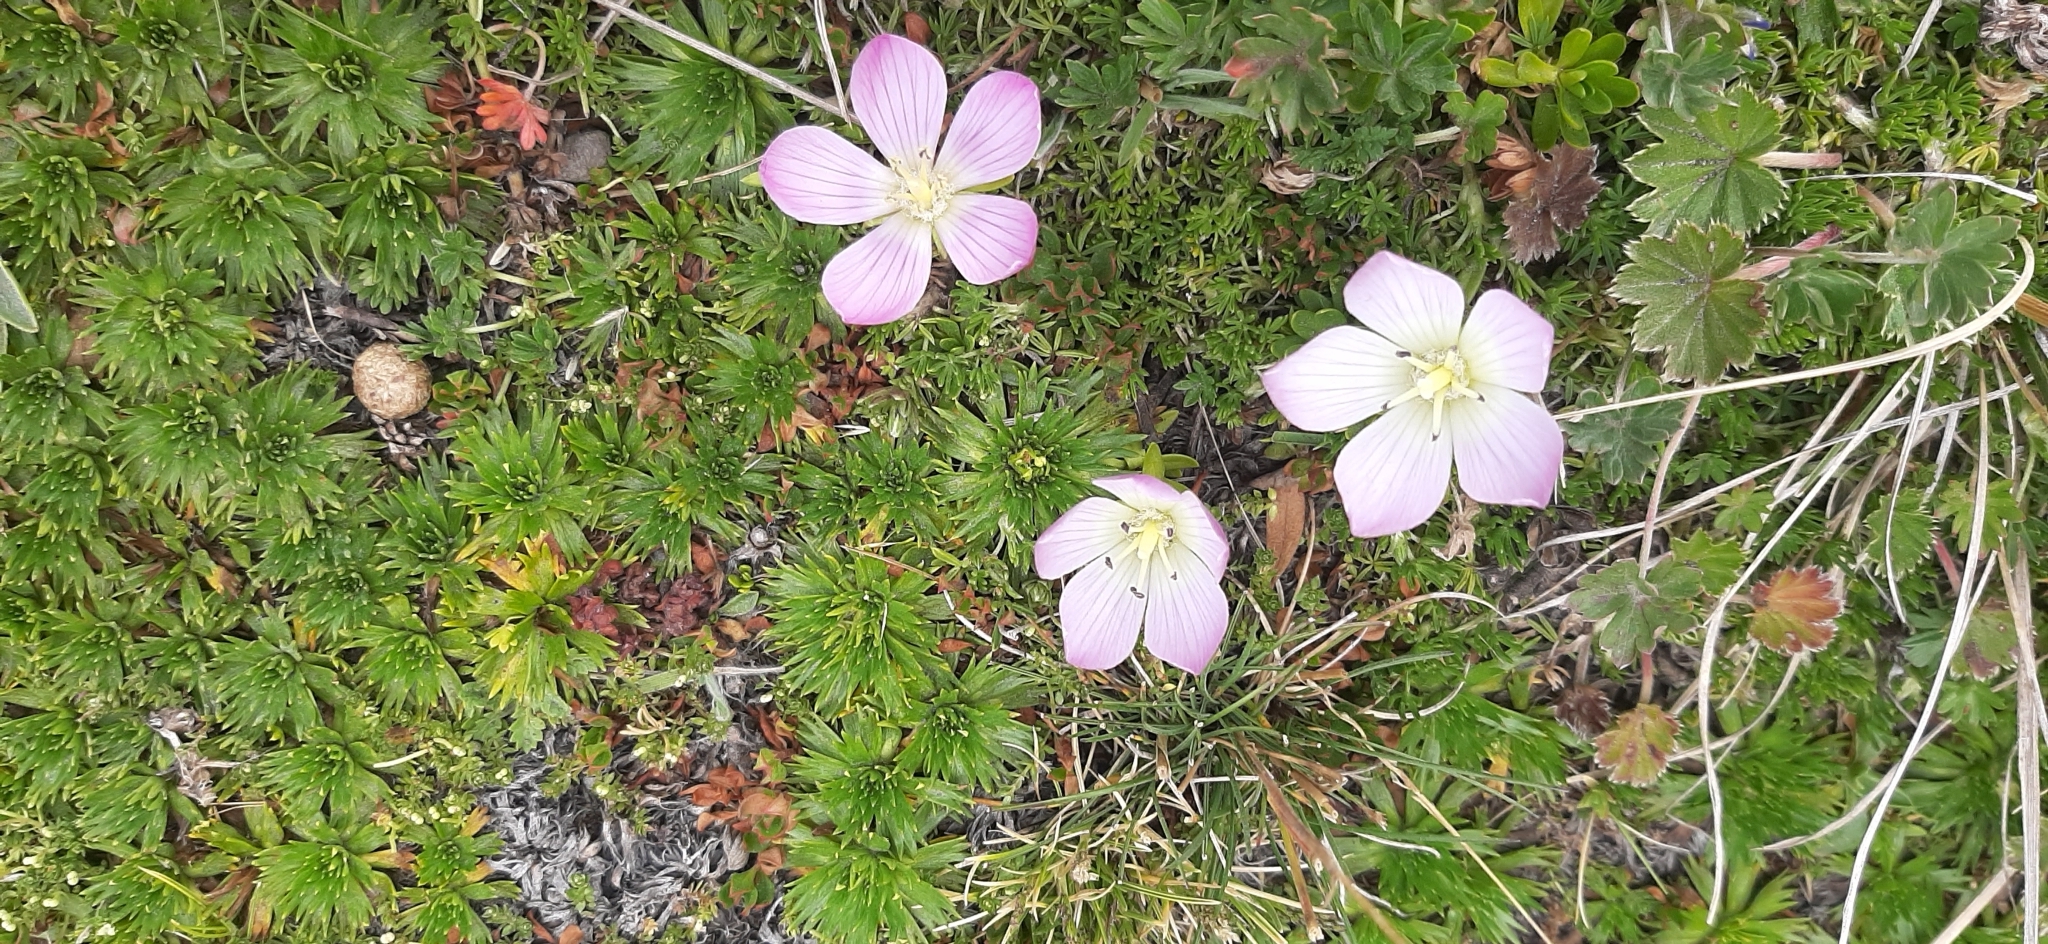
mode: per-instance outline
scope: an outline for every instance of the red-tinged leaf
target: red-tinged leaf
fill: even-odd
[[[479,79],[482,90],[477,112],[485,130],[517,131],[522,149],[530,150],[546,140],[546,127],[549,116],[548,110],[529,101],[516,87],[492,78]]]
[[[927,20],[915,12],[909,12],[905,14],[903,25],[904,29],[904,35],[912,41],[921,45],[929,45],[931,34],[931,28]]]
[[[1615,782],[1641,787],[1653,785],[1667,767],[1670,754],[1675,746],[1679,723],[1655,704],[1642,704],[1618,717],[1613,726],[1595,740],[1596,760],[1613,771],[1609,778]]]
[[[1810,566],[1781,570],[1767,581],[1751,587],[1750,596],[1754,609],[1750,624],[1750,635],[1760,643],[1784,655],[1824,649],[1836,634],[1835,619],[1841,614],[1843,603],[1843,586],[1838,575]]]

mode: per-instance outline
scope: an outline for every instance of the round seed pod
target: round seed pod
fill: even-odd
[[[356,397],[371,414],[384,419],[400,419],[417,413],[427,405],[431,391],[431,375],[425,366],[406,357],[396,344],[378,342],[363,350],[355,360],[352,371],[353,386]]]

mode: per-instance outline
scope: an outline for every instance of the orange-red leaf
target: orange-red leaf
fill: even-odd
[[[1808,566],[1781,570],[1765,582],[1751,587],[1750,596],[1754,609],[1750,624],[1750,635],[1762,644],[1784,655],[1824,649],[1836,633],[1835,620],[1842,612],[1843,592],[1840,578],[1817,567]]]
[[[529,101],[516,87],[492,78],[484,78],[479,81],[482,88],[477,114],[486,130],[517,131],[522,149],[529,150],[546,140],[546,127],[549,116],[548,110]]]

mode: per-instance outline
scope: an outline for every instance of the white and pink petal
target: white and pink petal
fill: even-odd
[[[1166,560],[1152,567],[1148,575],[1144,624],[1144,639],[1147,649],[1162,660],[1191,673],[1203,672],[1217,651],[1227,631],[1229,605],[1216,577],[1199,572],[1206,565],[1183,546],[1169,552]]]
[[[1146,602],[1136,584],[1144,577],[1130,561],[1118,568],[1105,560],[1098,560],[1087,565],[1067,580],[1058,606],[1066,660],[1080,669],[1106,670],[1124,662],[1135,648],[1144,618]]]
[[[1039,222],[1029,204],[1016,198],[990,194],[961,193],[953,196],[946,212],[937,219],[934,225],[940,244],[963,278],[974,285],[991,284],[1013,275],[1029,265],[1035,253]]]
[[[885,34],[870,40],[856,58],[851,70],[849,93],[854,114],[878,150],[893,161],[935,156],[943,123],[947,86],[942,64],[931,51],[905,37]]]
[[[1482,383],[1478,388],[1484,400],[1460,399],[1446,403],[1445,433],[1452,441],[1459,486],[1474,499],[1484,503],[1539,507],[1547,506],[1561,472],[1564,441],[1558,422],[1540,405],[1505,387]]]
[[[869,222],[895,210],[887,198],[897,179],[893,173],[863,150],[826,129],[815,126],[797,126],[777,135],[762,157],[760,175],[763,187],[776,207],[793,218],[808,223],[838,225]]]
[[[833,308],[848,325],[873,325],[898,320],[916,307],[928,284],[932,260],[931,227],[901,214],[889,217],[829,261],[822,276],[823,293]]]
[[[939,151],[936,169],[955,188],[966,189],[1002,180],[1025,168],[1038,149],[1042,131],[1040,91],[1030,79],[1016,72],[996,71],[987,75],[970,88],[956,112]]]
[[[1475,303],[1459,335],[1458,349],[1465,362],[1469,375],[1475,382],[1494,384],[1529,393],[1541,392],[1546,381],[1555,332],[1551,324],[1522,300],[1503,290],[1495,289],[1483,293]]]
[[[1070,574],[1087,564],[1109,555],[1129,538],[1122,527],[1131,515],[1131,509],[1122,503],[1102,497],[1090,497],[1068,510],[1040,535],[1033,548],[1035,570],[1040,578],[1050,580]]]
[[[1426,354],[1449,348],[1457,342],[1465,310],[1463,292],[1458,283],[1447,275],[1388,251],[1377,252],[1348,280],[1343,292],[1347,310],[1364,324],[1412,354]]]
[[[1432,436],[1432,408],[1422,401],[1410,401],[1394,407],[1362,430],[1340,453],[1332,472],[1354,536],[1377,537],[1406,531],[1428,520],[1442,503],[1448,488],[1452,459],[1451,436]]]
[[[1144,473],[1126,473],[1093,480],[1092,484],[1108,492],[1121,502],[1136,507],[1153,507],[1178,501],[1182,493],[1170,484],[1155,477]]]
[[[1227,535],[1215,517],[1192,491],[1179,493],[1174,509],[1176,532],[1179,543],[1175,550],[1191,553],[1193,562],[1199,564],[1211,579],[1220,579],[1229,562],[1229,547]]]
[[[1414,386],[1413,368],[1400,359],[1395,344],[1379,334],[1346,324],[1325,331],[1260,375],[1265,388],[1276,409],[1295,427],[1314,432],[1329,432],[1347,428],[1379,412],[1395,396]]]

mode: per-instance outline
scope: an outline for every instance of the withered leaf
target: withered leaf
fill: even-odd
[[[1611,779],[1616,782],[1641,787],[1652,785],[1667,767],[1679,728],[1678,722],[1655,704],[1641,704],[1618,717],[1613,726],[1595,740],[1596,761],[1612,770]]]
[[[1558,696],[1553,708],[1556,719],[1584,738],[1594,738],[1606,729],[1613,717],[1607,694],[1590,685],[1578,684],[1571,687]]]
[[[1571,232],[1586,222],[1591,202],[1604,185],[1593,173],[1597,162],[1597,150],[1562,144],[1546,154],[1537,152],[1515,139],[1502,134],[1495,155],[1487,161],[1493,169],[1487,175],[1493,199],[1509,199],[1503,214],[1513,258],[1522,263],[1546,259],[1560,251],[1559,232]]]
[[[1782,569],[1768,580],[1751,587],[1750,598],[1754,609],[1750,624],[1750,635],[1763,645],[1783,655],[1825,649],[1836,633],[1835,621],[1843,608],[1843,587],[1839,576],[1812,566]]]

